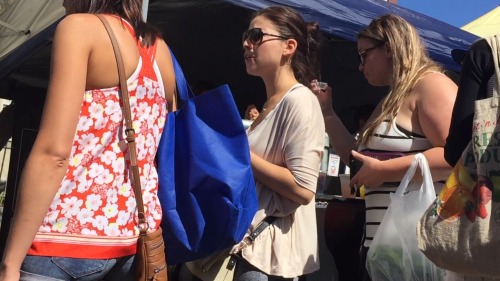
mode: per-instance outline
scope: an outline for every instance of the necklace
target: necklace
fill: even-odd
[[[272,98],[268,100],[264,103],[262,110],[262,111],[266,111],[269,108],[273,107],[275,105],[272,105],[273,101],[272,103],[273,99]]]
[[[251,132],[261,123],[263,119],[265,119],[268,113],[267,110],[269,108],[269,101],[271,100],[267,100],[264,104],[262,109],[259,115],[250,126],[249,131]]]
[[[267,114],[271,114],[266,110],[273,110],[286,94],[287,93],[295,89],[297,87],[291,87],[291,89],[281,93],[279,93],[273,96],[266,101],[263,105],[261,112],[255,121],[251,124],[250,128],[250,132],[251,131],[261,123],[263,119],[267,118]]]

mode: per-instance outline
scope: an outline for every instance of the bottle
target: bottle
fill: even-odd
[[[328,164],[330,152],[330,147],[329,138],[327,133],[325,133],[324,136],[324,147],[321,164],[320,168],[320,172],[321,171],[326,173],[328,169]]]
[[[318,178],[317,186],[316,195],[324,195],[326,190],[327,184],[327,175],[329,158],[330,150],[330,146],[328,134],[325,131],[324,138],[324,147],[321,164],[319,173]]]

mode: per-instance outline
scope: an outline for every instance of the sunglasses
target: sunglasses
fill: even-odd
[[[361,65],[364,65],[364,61],[369,52],[375,49],[384,45],[386,43],[382,42],[376,45],[359,52],[358,54],[359,56]]]
[[[264,33],[261,28],[253,28],[245,31],[243,34],[242,42],[248,41],[249,42],[254,45],[260,45],[262,42],[264,36],[269,36],[279,38],[285,40],[289,39],[289,38],[279,35]]]

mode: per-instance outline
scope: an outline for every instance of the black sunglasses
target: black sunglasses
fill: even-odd
[[[378,44],[377,44],[358,53],[359,55],[361,65],[364,65],[364,60],[366,56],[367,56],[369,52],[375,49],[384,45],[386,43],[382,42]]]
[[[289,39],[289,38],[279,35],[264,33],[261,28],[253,28],[245,31],[243,34],[242,42],[248,41],[249,42],[254,45],[260,45],[262,42],[264,36],[269,36],[279,38],[285,40]]]

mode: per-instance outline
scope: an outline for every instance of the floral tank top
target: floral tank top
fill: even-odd
[[[125,136],[125,124],[122,101],[119,94],[119,87],[89,90],[84,93],[84,98],[74,139],[67,172],[29,251],[30,255],[101,259],[120,257],[135,254],[138,233],[136,201],[132,184],[128,148]],[[160,204],[157,196],[158,178],[155,162],[155,157],[167,114],[165,95],[160,73],[155,61],[156,43],[148,48],[140,46],[140,39],[137,44],[141,55],[136,71],[127,80],[133,125],[136,134],[137,156],[146,216],[151,231],[158,229],[162,215]],[[132,27],[122,20],[131,33],[135,36]]]

